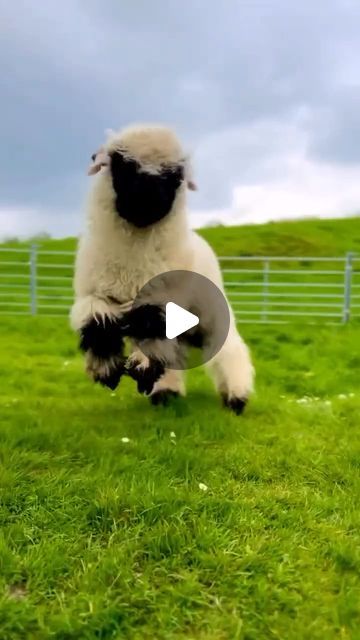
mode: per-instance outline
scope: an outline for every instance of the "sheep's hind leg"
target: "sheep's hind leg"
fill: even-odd
[[[207,365],[217,388],[222,398],[224,405],[238,415],[242,413],[247,403],[253,388],[254,369],[252,365],[249,350],[235,329],[230,330],[227,340],[220,351]]]

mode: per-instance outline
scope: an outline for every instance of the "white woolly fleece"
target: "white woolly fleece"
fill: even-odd
[[[79,242],[74,283],[76,299],[71,312],[71,323],[74,330],[79,331],[96,313],[101,317],[118,315],[128,307],[141,289],[152,277],[171,270],[192,270],[208,278],[223,291],[222,277],[216,256],[210,246],[188,226],[186,200],[186,180],[180,185],[170,213],[162,220],[151,226],[139,229],[120,218],[115,208],[115,194],[109,169],[106,165],[94,178],[87,205],[87,227]],[[161,126],[133,126],[117,133],[111,133],[103,148],[106,153],[118,150],[128,157],[136,160],[147,172],[158,173],[163,166],[187,165],[187,160],[179,141],[172,130]],[[218,390],[230,397],[246,398],[251,393],[253,382],[253,370],[248,350],[237,331],[234,316],[230,308],[231,322],[229,334],[224,346],[210,364]],[[155,385],[155,392],[166,380],[166,373],[164,379]],[[179,373],[179,389],[183,387]],[[169,374],[173,385],[175,375]]]

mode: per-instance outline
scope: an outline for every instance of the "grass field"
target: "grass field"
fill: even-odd
[[[243,325],[242,332],[252,349],[257,371],[257,391],[244,416],[239,419],[222,408],[204,371],[196,369],[188,373],[188,396],[166,408],[153,407],[136,393],[133,382],[126,378],[115,393],[91,384],[83,372],[83,364],[65,318],[0,317],[0,525],[0,640],[354,640],[360,639],[360,325],[355,321],[345,326],[297,325]],[[285,223],[249,227],[208,229],[202,232],[221,255],[284,255],[343,256],[347,251],[360,251],[360,219]],[[0,274],[10,293],[18,280],[8,278],[14,259],[4,251]],[[75,239],[38,241],[41,250],[73,250]],[[48,295],[49,265],[38,273],[39,295]],[[12,241],[2,247],[28,248],[28,244]],[[24,252],[24,270],[29,256]],[[30,295],[26,283],[23,296]]]
[[[222,409],[203,371],[189,372],[189,398],[164,409],[149,406],[148,401],[138,396],[130,380],[124,380],[116,393],[92,386],[83,373],[74,338],[64,320],[23,318],[0,320],[2,364],[0,375],[1,433],[0,640],[164,639],[169,640],[355,639],[360,637],[360,477],[359,399],[360,329],[354,326],[322,328],[291,325],[285,328],[244,326],[243,333],[252,348],[257,368],[257,393],[242,419]]]

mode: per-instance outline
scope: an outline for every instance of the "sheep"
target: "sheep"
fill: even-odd
[[[186,199],[187,189],[195,189],[188,157],[184,153],[176,134],[168,127],[157,125],[134,125],[119,131],[110,133],[106,142],[93,156],[88,173],[95,176],[87,204],[87,227],[78,244],[74,278],[75,300],[71,312],[71,326],[80,336],[80,347],[85,353],[86,369],[92,380],[115,389],[123,374],[127,373],[137,380],[139,391],[148,395],[153,404],[165,404],[171,395],[185,395],[183,372],[165,366],[179,347],[177,340],[162,340],[164,320],[151,305],[137,309],[133,309],[133,302],[141,289],[150,279],[160,274],[174,270],[193,271],[211,280],[225,295],[220,268],[215,254],[206,241],[190,228],[187,217]],[[230,328],[225,342],[220,350],[206,365],[224,404],[237,414],[242,412],[253,389],[254,370],[248,348],[238,332],[233,312],[229,304]],[[139,335],[145,319],[148,326],[149,313],[154,313],[154,323],[159,327],[152,335]],[[132,348],[129,357],[124,356],[124,335],[130,335]],[[140,349],[141,339],[150,338],[146,356]]]

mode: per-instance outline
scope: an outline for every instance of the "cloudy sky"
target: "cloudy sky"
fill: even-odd
[[[222,220],[226,224],[253,222],[284,217],[345,215],[360,212],[360,0],[182,0],[11,0],[0,0],[0,71],[1,83],[0,120],[0,236],[25,235],[45,230],[59,237],[77,232],[81,226],[84,196],[91,180],[85,175],[90,155],[103,140],[105,128],[118,128],[133,121],[162,122],[175,126],[193,156],[198,192],[189,198],[193,225]]]

